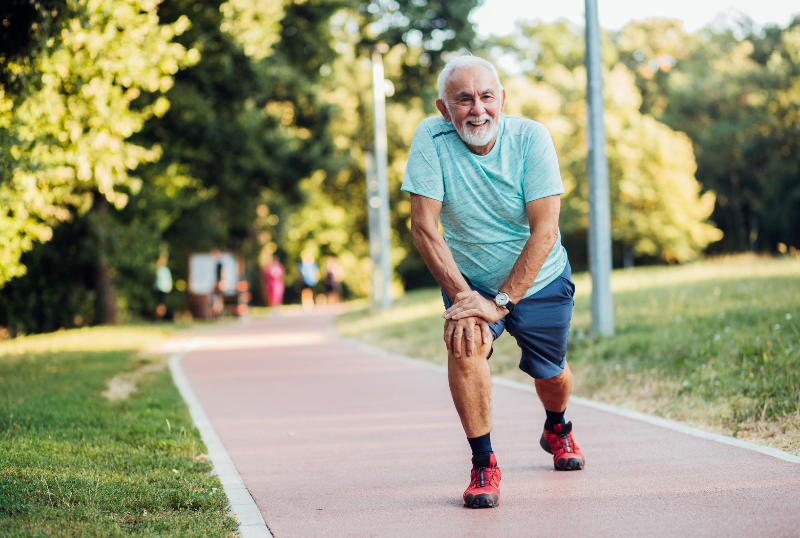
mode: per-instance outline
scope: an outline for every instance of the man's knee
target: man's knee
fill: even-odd
[[[492,349],[492,340],[484,344],[479,333],[477,331],[473,343],[472,352],[468,354],[466,350],[466,342],[462,343],[462,348],[460,353],[457,357],[453,349],[448,352],[448,364],[452,367],[466,371],[470,371],[480,367],[484,362],[485,364]]]
[[[472,353],[468,355],[467,352],[462,350],[460,356],[456,356],[452,351],[448,352],[448,359],[451,361],[455,361],[466,365],[474,361],[476,362],[487,361],[489,355],[492,349],[492,343],[484,344],[478,340],[474,346]]]
[[[544,379],[535,379],[535,384],[543,388],[552,388],[557,389],[570,384],[572,376],[568,365],[565,362],[565,368],[558,374],[550,378]]]
[[[491,352],[493,340],[489,327],[482,319],[477,323],[473,317],[459,320],[446,320],[444,327],[444,339],[448,354],[453,359],[472,359],[481,356],[485,360]]]
[[[564,370],[559,374],[548,379],[536,379],[535,382],[536,391],[546,408],[553,411],[558,411],[563,410],[566,405],[572,386],[572,376],[569,368],[566,364]]]

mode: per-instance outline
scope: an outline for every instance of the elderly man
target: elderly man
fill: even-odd
[[[473,453],[470,485],[463,495],[465,507],[495,507],[499,502],[500,471],[490,441],[491,378],[487,359],[491,356],[493,341],[507,329],[522,350],[519,367],[535,379],[535,387],[547,414],[540,446],[552,455],[556,470],[581,470],[586,462],[573,438],[572,425],[563,420],[572,380],[566,360],[567,339],[572,312],[574,288],[566,252],[561,244],[559,227],[560,195],[564,193],[556,152],[550,134],[542,124],[531,120],[502,115],[506,95],[493,64],[471,55],[450,60],[438,78],[439,98],[435,103],[442,116],[425,119],[416,130],[402,188],[411,195],[411,226],[415,244],[442,290],[445,309],[444,341],[447,349],[450,392]],[[445,237],[439,233],[437,222],[441,222]]]

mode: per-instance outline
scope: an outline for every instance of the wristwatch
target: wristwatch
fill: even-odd
[[[503,292],[500,292],[495,296],[494,301],[497,306],[506,308],[510,314],[515,307],[515,303],[511,302],[509,295]]]

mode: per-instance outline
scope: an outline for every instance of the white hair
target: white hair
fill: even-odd
[[[470,54],[454,58],[447,62],[439,75],[437,80],[438,90],[438,97],[446,103],[445,96],[445,91],[446,85],[454,72],[461,69],[477,66],[481,66],[490,70],[496,80],[498,87],[498,91],[502,92],[503,88],[500,82],[498,71],[493,64],[486,60]]]

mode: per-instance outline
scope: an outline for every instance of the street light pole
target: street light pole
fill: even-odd
[[[368,151],[365,154],[365,159],[368,223],[368,231],[369,247],[371,262],[371,305],[378,305],[381,301],[381,262],[380,255],[381,249],[379,228],[378,224],[379,220],[378,209],[380,206],[380,199],[378,195],[378,182],[375,176],[375,160],[372,152]]]
[[[610,278],[612,265],[608,170],[606,150],[606,136],[604,122],[604,109],[601,47],[597,0],[585,0],[585,13],[586,23],[585,36],[586,44],[585,63],[587,75],[587,129],[589,192],[589,258],[592,283],[592,321],[594,330],[604,336],[614,335],[613,299],[610,286]]]
[[[382,289],[381,298],[383,307],[390,307],[392,303],[390,292],[392,271],[390,252],[391,245],[390,240],[388,176],[387,140],[385,106],[385,90],[384,71],[381,52],[376,47],[372,51],[373,95],[374,144],[378,189],[378,196],[380,204],[378,208],[379,217],[378,221],[381,249]]]

